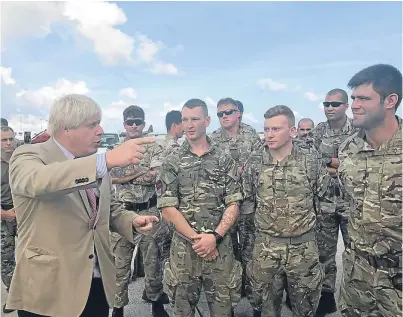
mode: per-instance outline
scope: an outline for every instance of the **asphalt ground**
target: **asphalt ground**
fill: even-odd
[[[143,301],[141,298],[144,287],[144,278],[140,278],[129,285],[129,295],[130,303],[125,308],[125,317],[151,317],[151,305]],[[236,317],[249,317],[253,316],[253,311],[249,303],[246,298],[243,298],[236,309],[235,314]],[[342,239],[339,238],[337,258],[337,266],[338,270],[337,279],[337,290],[340,287],[341,273],[342,272],[341,255],[344,249]],[[205,297],[202,296],[198,306],[203,316],[204,317],[210,317],[207,304]],[[1,292],[1,299],[2,307],[7,297],[7,294],[4,286],[2,283]],[[292,317],[292,314],[284,304],[282,311],[282,317]],[[18,317],[16,312],[5,314],[2,311],[1,316],[8,317]],[[341,313],[337,312],[326,316],[330,317],[341,317]],[[164,306],[171,317],[173,316],[169,305]],[[336,292],[336,301],[338,300],[339,292]],[[199,315],[196,312],[196,317]]]

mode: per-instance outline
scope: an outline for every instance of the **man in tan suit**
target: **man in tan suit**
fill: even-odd
[[[144,150],[142,144],[156,141],[152,138],[131,140],[110,152],[93,155],[97,150],[103,130],[100,126],[101,118],[101,108],[91,99],[81,95],[66,95],[54,103],[50,111],[49,122],[49,131],[52,137],[44,143],[19,147],[14,153],[10,162],[10,182],[18,226],[18,245],[16,249],[16,265],[7,301],[7,308],[17,309],[19,317],[37,316],[70,317],[80,316],[107,317],[109,313],[109,307],[113,306],[116,274],[112,255],[110,251],[109,230],[118,232],[131,242],[141,234],[149,234],[152,230],[152,223],[159,220],[154,216],[139,216],[133,212],[123,211],[113,198],[110,177],[108,171],[113,167],[125,166],[139,163],[143,156]]]

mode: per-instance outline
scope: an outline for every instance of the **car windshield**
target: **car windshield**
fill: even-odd
[[[119,143],[119,138],[118,134],[102,134],[101,136],[100,147],[106,147]]]

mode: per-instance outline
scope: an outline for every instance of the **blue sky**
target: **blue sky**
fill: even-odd
[[[295,111],[297,118],[310,117],[316,122],[324,121],[324,116],[320,104],[326,92],[334,88],[347,89],[346,85],[351,76],[364,67],[377,63],[389,63],[402,70],[402,2],[161,2],[119,2],[87,3],[83,2],[74,4],[44,2],[36,3],[2,3],[3,24],[2,28],[1,85],[2,117],[6,117],[16,129],[40,130],[40,124],[45,128],[49,107],[54,99],[65,93],[84,93],[95,99],[104,110],[103,126],[107,132],[122,131],[122,111],[127,105],[136,104],[144,107],[147,124],[152,124],[157,132],[165,132],[164,119],[166,111],[179,108],[189,98],[201,98],[207,102],[213,119],[209,132],[218,127],[215,111],[217,101],[223,97],[233,97],[242,101],[245,107],[245,121],[262,131],[263,115],[268,108],[277,104],[286,104]]]

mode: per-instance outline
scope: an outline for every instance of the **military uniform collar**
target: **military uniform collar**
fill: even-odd
[[[221,139],[224,140],[232,139],[233,137],[229,135],[227,131],[225,131],[221,126],[215,133],[219,134]],[[238,131],[237,136],[244,133],[244,132],[248,130],[249,126],[241,122],[239,126],[239,130]]]
[[[402,135],[402,119],[398,116],[396,115],[395,117],[398,122],[398,128],[397,130],[390,140],[384,144],[383,144],[376,150],[381,151],[388,150],[391,145],[393,146],[396,142],[397,140],[397,143],[401,143]],[[360,129],[355,137],[357,146],[359,152],[362,151],[374,151],[377,149],[375,149],[368,143],[366,139],[365,131],[364,129]]]
[[[207,141],[209,145],[209,150],[202,155],[205,155],[213,152],[216,150],[217,146],[210,138],[211,137],[206,136]],[[193,153],[191,150],[190,145],[186,137],[184,141],[183,140],[182,148],[185,152],[194,154]]]
[[[352,129],[353,128],[352,123],[352,119],[350,118],[346,115],[346,118],[344,123],[341,129],[340,130],[342,134],[344,134],[349,133]],[[331,126],[329,122],[330,121],[326,121],[326,125],[327,129],[333,133],[334,135],[334,130]]]
[[[274,164],[273,157],[270,152],[269,148],[266,146],[264,146],[262,162],[267,165],[268,164]],[[277,162],[278,165],[285,165],[290,159],[291,158],[296,156],[298,150],[296,144],[293,142],[291,153],[280,162]]]
[[[3,154],[3,150],[1,150],[1,161],[7,163],[8,165],[11,157],[10,155],[10,158],[7,158],[7,156],[4,152]]]

